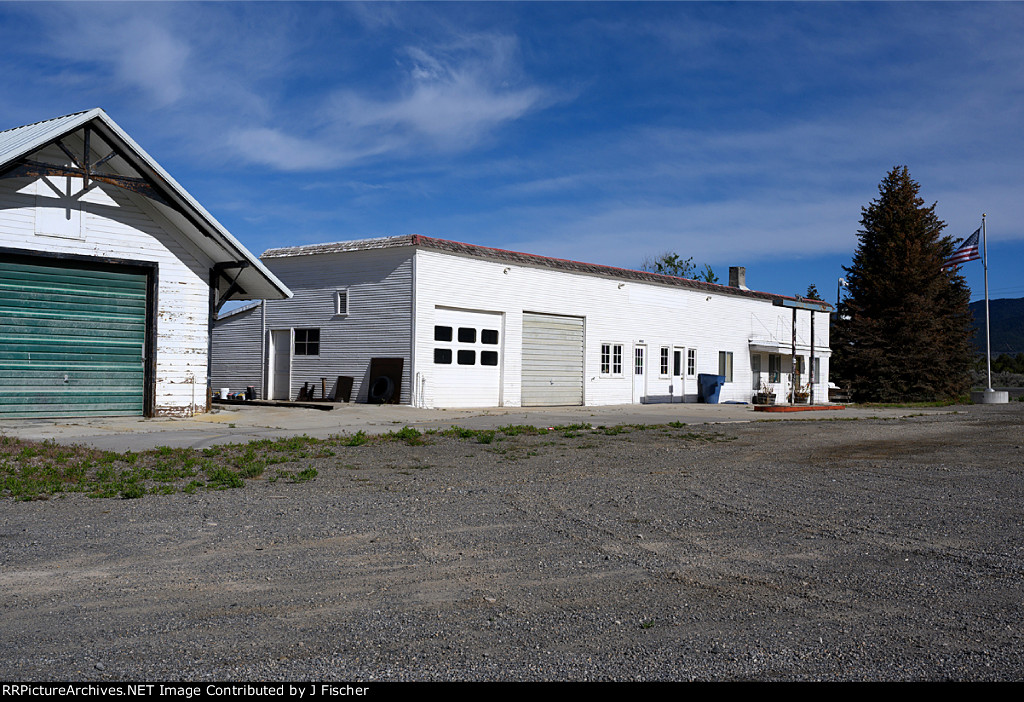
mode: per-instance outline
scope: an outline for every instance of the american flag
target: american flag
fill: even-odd
[[[943,264],[943,268],[954,266],[958,266],[963,263],[973,260],[977,260],[981,258],[979,250],[979,240],[981,229],[980,227],[969,237],[968,237],[961,247],[954,252]]]

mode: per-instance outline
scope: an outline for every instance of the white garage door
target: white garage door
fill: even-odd
[[[583,405],[584,347],[584,318],[543,314],[523,313],[522,402],[523,406]]]
[[[496,313],[438,308],[435,312],[432,356],[427,391],[434,407],[494,407],[500,404],[501,373],[503,357],[503,331],[502,314]]]

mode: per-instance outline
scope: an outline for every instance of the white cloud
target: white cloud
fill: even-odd
[[[230,140],[244,159],[286,170],[338,168],[368,157],[389,154],[400,157],[435,152],[458,152],[472,147],[497,128],[545,105],[546,91],[532,85],[522,85],[517,73],[516,42],[511,36],[482,35],[464,38],[455,44],[431,48],[407,47],[394,75],[398,85],[390,89],[388,97],[369,96],[369,89],[338,91],[329,97],[311,120],[284,128],[263,127],[238,129]],[[256,136],[268,137],[269,143],[260,145]]]
[[[80,5],[70,4],[35,6],[31,8],[49,38],[47,49],[57,56],[80,66],[89,65],[100,69],[99,75],[90,75],[81,70],[78,81],[96,81],[139,96],[142,100],[158,108],[178,102],[187,92],[187,69],[190,59],[190,46],[185,34],[176,30],[168,15],[159,6],[146,6],[143,11],[119,4],[114,7],[93,3]]]

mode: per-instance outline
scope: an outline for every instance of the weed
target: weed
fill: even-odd
[[[421,432],[412,427],[407,426],[396,432],[390,431],[383,437],[387,440],[398,441],[403,441],[409,445],[424,445],[426,442]]]
[[[137,482],[133,482],[125,485],[119,492],[121,498],[126,499],[135,499],[143,497],[146,492],[145,488]]]
[[[208,473],[208,485],[216,489],[240,488],[244,486],[244,481],[237,473],[225,467],[218,467]]]
[[[290,481],[294,483],[301,483],[309,481],[316,477],[318,475],[318,471],[314,468],[308,468],[292,475]]]
[[[346,440],[342,441],[343,445],[348,446],[360,446],[368,443],[369,439],[368,435],[362,430],[360,430]]]
[[[532,435],[542,435],[547,434],[549,430],[545,428],[528,425],[507,425],[498,428],[498,431],[507,436]]]

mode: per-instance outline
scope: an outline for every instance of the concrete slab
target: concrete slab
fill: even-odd
[[[425,409],[394,405],[342,404],[334,411],[285,407],[233,406],[191,418],[157,418],[33,419],[0,421],[0,434],[31,440],[50,440],[66,444],[83,444],[106,450],[144,450],[161,446],[201,448],[217,444],[246,442],[259,439],[303,435],[321,438],[360,431],[379,434],[409,426],[422,430],[459,426],[476,429],[488,429],[517,424],[548,426],[585,423],[595,425],[684,423],[689,424],[879,417],[898,417],[914,414],[956,411],[952,408],[930,408],[888,409],[848,407],[842,411],[826,410],[801,412],[798,418],[791,415],[777,418],[754,412],[752,405],[661,404],[590,407],[456,409]]]

